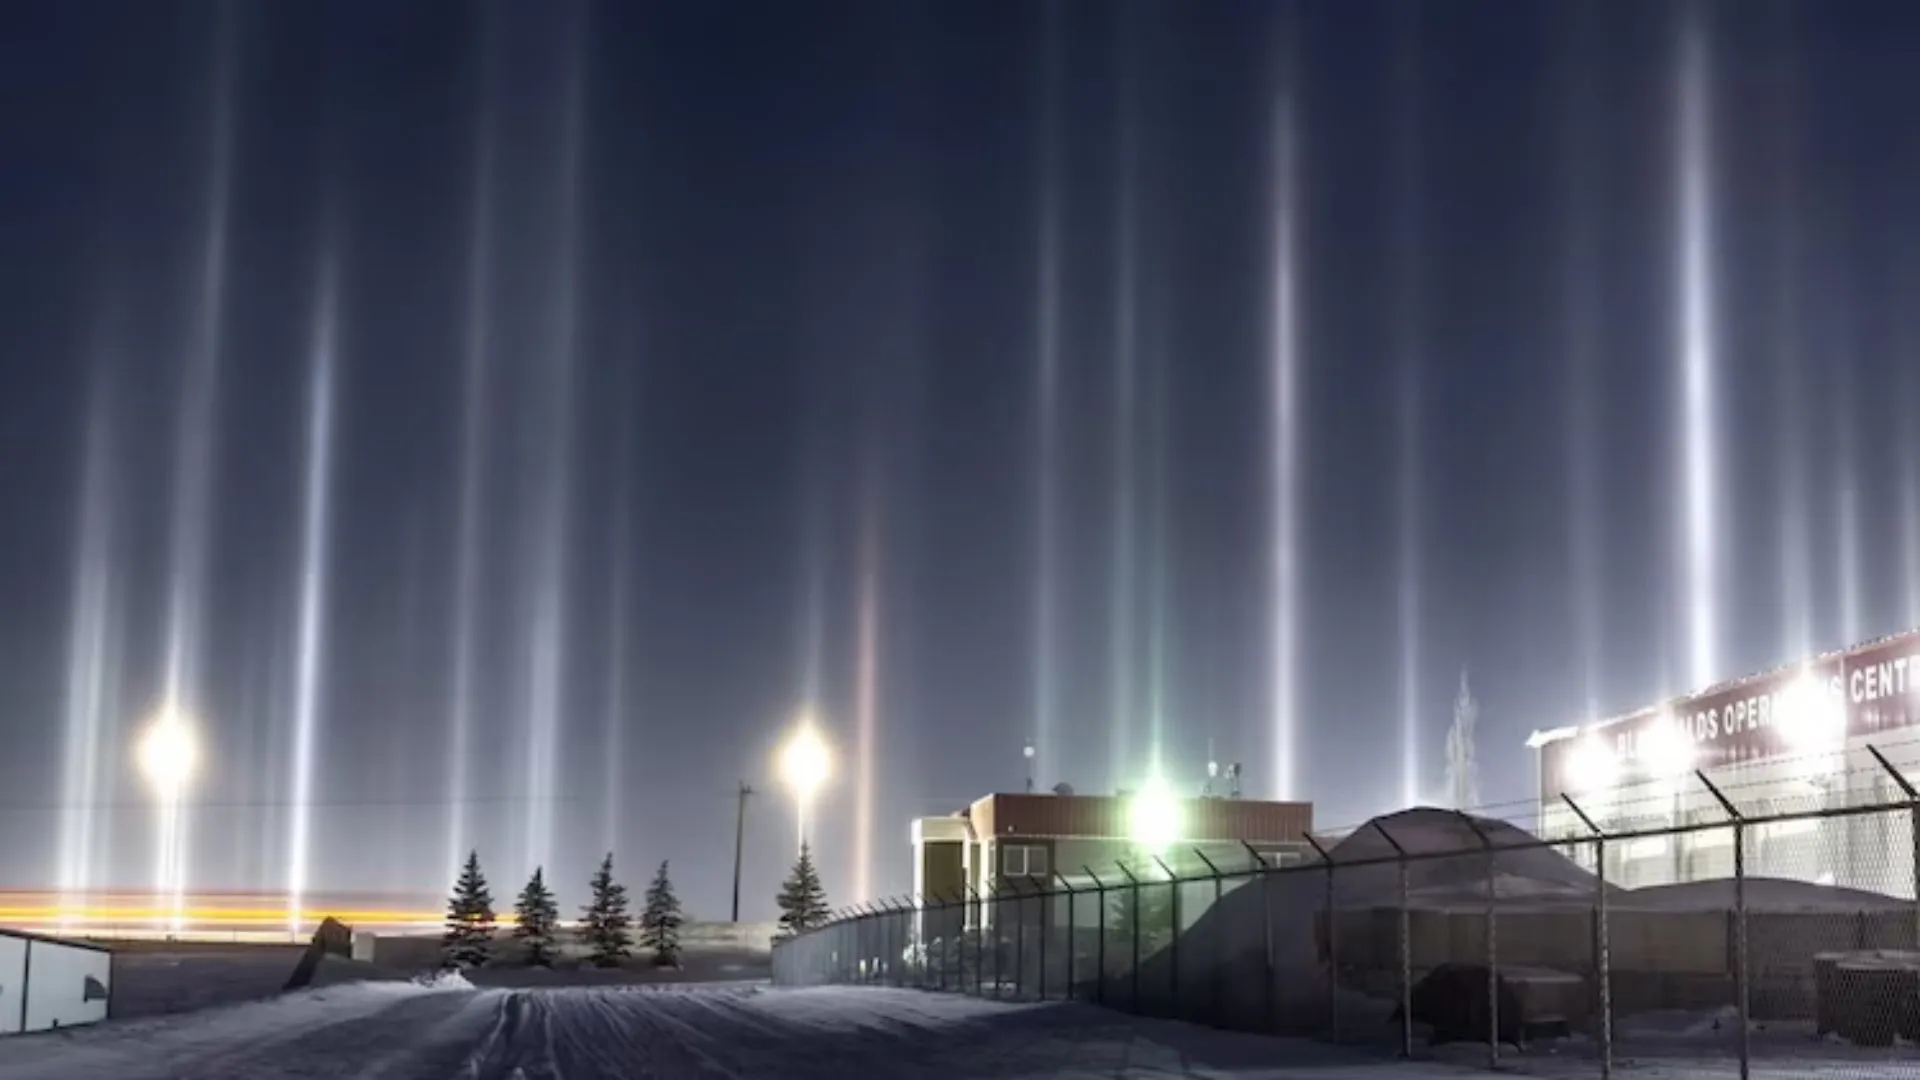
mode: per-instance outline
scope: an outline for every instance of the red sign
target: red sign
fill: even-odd
[[[1920,724],[1920,631],[1716,687],[1708,692],[1592,726],[1576,736],[1549,742],[1541,748],[1542,798],[1703,769],[1816,754],[1840,748],[1847,740],[1872,738]]]

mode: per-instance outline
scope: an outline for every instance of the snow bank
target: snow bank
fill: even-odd
[[[294,992],[274,999],[209,1009],[188,1015],[159,1016],[0,1040],[0,1080],[116,1080],[148,1076],[214,1078],[228,1075],[219,1068],[223,1059],[238,1051],[254,1057],[318,1029],[334,1028],[375,1017],[403,1001],[438,998],[454,1001],[462,997],[456,986],[390,982],[360,982]]]
[[[1862,890],[1789,879],[1748,877],[1745,882],[1745,901],[1748,912],[1846,914],[1865,912],[1904,912],[1912,910],[1912,902]],[[1727,911],[1735,908],[1735,881],[1723,878],[1681,884],[1650,886],[1629,890],[1614,904],[1621,909],[1672,911]]]
[[[126,1019],[186,1012],[278,996],[298,962],[301,947],[264,945],[242,949],[161,952],[141,950],[115,953],[109,1018]],[[404,981],[405,976],[369,964],[326,956],[315,972],[313,987],[372,981]]]

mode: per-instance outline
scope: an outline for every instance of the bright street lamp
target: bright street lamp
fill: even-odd
[[[137,764],[144,779],[164,801],[178,800],[196,772],[199,762],[199,742],[191,721],[182,714],[171,710],[162,713],[149,723],[137,746]]]
[[[199,741],[193,722],[177,709],[167,708],[150,721],[135,747],[136,764],[144,780],[152,788],[158,802],[156,898],[171,911],[170,927],[177,935],[184,927],[184,886],[185,872],[184,797],[201,761]]]
[[[1131,796],[1126,806],[1128,836],[1135,844],[1151,853],[1162,852],[1181,838],[1185,828],[1183,802],[1157,776],[1149,779],[1142,789]]]
[[[801,843],[805,842],[807,821],[815,798],[831,773],[831,757],[828,749],[810,718],[803,717],[799,726],[781,749],[777,763],[781,781],[792,793],[795,801]]]

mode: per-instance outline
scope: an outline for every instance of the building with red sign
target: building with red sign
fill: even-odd
[[[1703,775],[1750,818],[1903,802],[1908,796],[1888,765],[1920,784],[1920,631],[1913,631],[1709,688],[1705,691],[1587,726],[1536,733],[1529,743],[1538,753],[1542,837],[1556,839],[1590,835],[1566,800],[1571,799],[1605,831],[1625,831],[1727,821],[1727,814],[1696,774]],[[1750,874],[1824,882],[1911,898],[1915,894],[1913,828],[1910,814],[1884,813],[1762,822],[1748,832]],[[1608,878],[1629,887],[1732,875],[1732,830],[1712,830],[1674,837],[1648,837],[1623,843],[1608,855]]]

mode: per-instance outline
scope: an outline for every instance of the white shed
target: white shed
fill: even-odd
[[[107,1018],[112,976],[112,951],[100,945],[67,941],[0,928],[0,1035],[39,1031],[98,1022]]]

